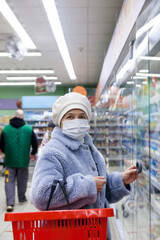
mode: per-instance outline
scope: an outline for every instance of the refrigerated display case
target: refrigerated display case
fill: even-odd
[[[112,158],[108,157],[109,167],[110,172],[117,170],[121,172],[132,164],[142,163],[142,172],[139,176],[138,180],[132,184],[132,194],[121,201],[113,205],[116,210],[118,220],[121,224],[120,230],[121,239],[132,240],[160,240],[160,33],[160,1],[153,0],[144,11],[137,20],[136,25],[136,39],[132,46],[133,56],[128,53],[125,58],[116,74],[116,78],[110,81],[106,87],[97,106],[99,109],[102,103],[106,102],[105,107],[109,117],[108,124],[108,135],[107,139],[108,151],[108,156],[112,155],[114,149],[117,156],[118,161],[113,161]],[[115,146],[118,147],[117,149],[112,148]]]
[[[108,116],[106,110],[102,108],[95,108],[94,111],[94,139],[93,141],[98,150],[100,151],[104,158],[107,164],[106,155],[107,157],[106,142],[106,136],[108,125]]]

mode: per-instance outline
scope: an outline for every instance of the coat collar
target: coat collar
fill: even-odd
[[[82,145],[84,144],[81,141],[74,139],[71,138],[63,134],[61,128],[59,127],[55,127],[51,135],[52,140],[53,139],[57,139],[72,150],[76,150]],[[89,145],[92,149],[93,144],[91,136],[87,133],[85,136],[84,141],[85,139],[84,143],[85,144]]]

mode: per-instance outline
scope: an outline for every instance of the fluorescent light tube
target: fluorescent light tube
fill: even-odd
[[[28,86],[26,85],[30,86],[34,86],[35,84],[35,82],[0,82],[0,86]],[[59,82],[54,82],[55,85],[60,85],[63,83]]]
[[[143,79],[143,80],[147,78],[145,77],[141,76],[143,77],[139,76],[133,76],[133,79]]]
[[[55,38],[60,51],[62,57],[68,73],[71,80],[75,80],[76,78],[76,77],[71,60],[67,46],[64,36],[61,24],[59,18],[58,14],[54,0],[42,0],[49,22]]]
[[[142,56],[138,57],[139,59],[146,60],[156,61],[160,61],[160,57],[148,56]]]
[[[17,77],[19,76],[15,77],[7,77],[6,79],[10,81],[16,81],[14,80],[18,81],[22,81],[25,80],[23,81],[30,80],[35,80],[38,78],[34,76],[29,77],[31,76],[26,77],[22,76],[23,77]],[[54,76],[52,77],[43,77],[47,80],[57,80],[58,78]]]
[[[147,81],[143,81],[142,84],[144,84],[144,85],[149,83]]]
[[[136,32],[136,40],[138,38],[145,32],[152,28],[154,25],[159,24],[160,20],[160,14],[157,15],[157,16],[153,18],[142,27]]]
[[[128,81],[125,83],[130,84],[134,84],[134,81]]]
[[[54,72],[54,70],[0,70],[0,74],[53,74]]]
[[[24,55],[24,56],[31,57],[37,56],[41,56],[41,53],[39,52],[26,52]],[[6,52],[0,52],[0,57],[9,57],[12,55],[10,53]]]
[[[55,76],[51,77],[47,77],[45,76],[43,77],[47,80],[56,80],[59,79]]]
[[[133,67],[134,60],[133,59],[129,59],[124,65],[121,69],[116,76],[117,81],[118,80],[122,79],[124,75],[125,75],[127,71],[131,70]]]
[[[55,85],[61,85],[63,83],[59,82],[54,82]]]
[[[7,52],[0,52],[0,57],[9,57],[11,54]]]
[[[150,77],[158,77],[159,79],[160,75],[160,74],[152,73],[136,73],[137,76],[141,76]]]
[[[148,73],[150,71],[147,69],[142,69],[138,71],[141,73]]]
[[[13,12],[12,11],[5,0],[1,0],[0,3],[0,11],[4,17],[8,22],[20,38],[23,42],[26,47],[30,49],[36,49],[36,47],[32,40],[31,40],[29,36],[24,29]]]
[[[42,55],[41,52],[27,52],[23,55],[28,57],[41,56]]]
[[[35,82],[0,82],[0,86],[21,86],[24,85],[22,86],[29,85],[35,85]]]

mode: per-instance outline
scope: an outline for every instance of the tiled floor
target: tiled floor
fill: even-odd
[[[0,176],[0,240],[13,240],[13,236],[11,222],[4,222],[4,217],[6,210],[5,200],[4,183],[4,178],[1,174]],[[16,202],[14,210],[14,212],[30,212],[37,211],[37,210],[29,201],[23,205],[19,205],[17,198],[16,197]],[[110,224],[112,236],[112,240],[120,240],[120,238],[118,234],[114,220],[114,218],[111,218],[110,220]],[[31,185],[31,181],[28,182],[27,195],[26,193],[28,199],[28,191]]]
[[[115,220],[116,219],[112,218],[110,220],[110,226],[111,230],[112,240],[120,240],[121,239],[117,230],[116,223],[115,225]]]
[[[0,240],[13,240],[13,236],[11,222],[4,222],[4,217],[6,210],[5,198],[4,185],[4,177],[0,176]],[[19,205],[17,200],[16,198],[16,203],[14,208],[14,212],[30,212],[37,211],[34,207],[29,201],[23,205]],[[28,190],[30,186],[30,181],[28,184]],[[28,193],[27,191],[27,195],[28,197]]]

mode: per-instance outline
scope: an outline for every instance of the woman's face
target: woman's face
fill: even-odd
[[[77,119],[88,119],[87,116],[84,111],[83,111],[79,109],[75,109],[68,111],[63,117],[60,124],[61,129],[63,129],[63,122],[65,121]]]

